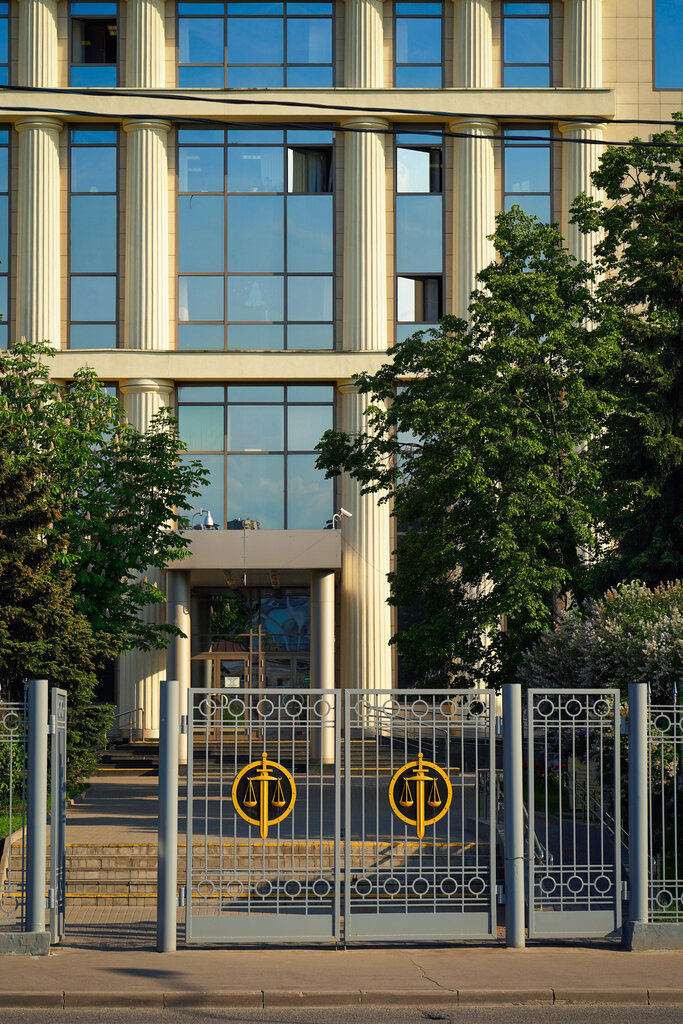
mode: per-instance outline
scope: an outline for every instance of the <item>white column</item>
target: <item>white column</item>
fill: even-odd
[[[454,254],[453,311],[458,317],[467,318],[471,292],[478,286],[476,274],[494,259],[494,248],[488,237],[495,231],[495,190],[493,137],[497,128],[497,122],[489,119],[460,118],[449,123],[449,131],[466,133],[467,137],[454,139],[454,199],[453,248]]]
[[[602,0],[565,0],[564,6],[563,53],[563,84],[565,88],[584,89],[602,88]]]
[[[352,513],[352,518],[342,518],[342,559],[340,623],[340,668],[341,686],[347,688],[390,688],[392,684],[392,660],[389,645],[391,634],[391,616],[388,604],[389,586],[387,575],[390,570],[390,520],[388,504],[378,505],[376,495],[361,495],[359,483],[344,474],[342,478],[342,506]],[[342,429],[353,435],[367,428],[364,412],[369,400],[351,383],[342,384]]]
[[[334,664],[335,575],[333,570],[312,570],[310,576],[311,600],[311,689],[334,690],[335,681]],[[335,735],[333,714],[321,717],[321,737],[316,737],[316,754],[320,757],[323,764],[333,764],[335,759]]]
[[[20,86],[31,86],[37,88],[49,88],[58,86],[58,42],[57,19],[57,0],[21,0],[19,8],[18,82]]]
[[[453,51],[453,88],[492,89],[493,79],[491,0],[454,0]]]
[[[370,89],[383,88],[384,84],[383,21],[383,0],[347,0],[345,14],[344,84],[348,88]]]
[[[599,144],[602,140],[605,125],[601,124],[570,122],[563,122],[558,125],[560,133],[567,141],[562,144],[562,229],[568,250],[578,259],[592,262],[594,247],[600,237],[600,232],[581,233],[577,226],[569,223],[571,205],[578,194],[585,192],[596,199],[601,195],[592,184],[590,176],[593,171],[597,170],[603,146]]]
[[[118,705],[121,712],[136,708],[142,708],[130,719],[135,723],[132,731],[135,739],[157,738],[159,734],[159,719],[160,681],[166,674],[166,650],[153,651],[131,651],[119,657],[119,676]],[[148,430],[153,416],[161,407],[171,404],[173,389],[172,381],[148,379],[137,379],[121,382],[120,389],[127,418],[132,425],[142,432]],[[144,621],[161,623],[166,620],[166,606],[162,602],[148,607],[143,613]],[[148,582],[163,589],[165,584],[164,571],[151,568],[146,574]],[[127,736],[129,730],[128,719],[122,719],[121,732]]]
[[[170,680],[176,679],[179,683],[179,692],[180,716],[187,714],[188,694],[190,687],[190,637],[191,633],[190,610],[190,573],[185,570],[168,570],[167,575],[167,621],[179,628],[186,635],[172,637],[167,651],[166,662],[166,678]],[[188,746],[188,737],[187,733],[179,735],[179,763],[187,764]]]
[[[56,348],[60,347],[61,320],[60,299],[59,133],[62,126],[58,120],[45,117],[30,117],[16,122],[19,141],[16,338],[37,342],[48,340]]]
[[[359,117],[349,119],[343,124],[357,130],[346,133],[344,144],[344,174],[343,349],[353,351],[385,351],[387,347],[386,179],[384,130],[388,128],[388,122],[378,118]]]
[[[126,256],[124,346],[133,349],[165,350],[169,348],[169,307],[168,178],[167,137],[170,126],[169,122],[154,120],[129,120],[122,124],[128,136],[126,198]]]
[[[149,89],[165,87],[165,0],[128,0],[127,9],[126,38],[126,87]]]

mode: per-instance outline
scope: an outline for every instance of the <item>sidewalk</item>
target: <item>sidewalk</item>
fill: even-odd
[[[344,949],[306,947],[248,948],[185,947],[180,910],[177,953],[156,954],[156,907],[68,907],[65,941],[47,957],[0,957],[0,1006],[70,1007],[187,1006],[385,1005],[476,1004],[591,1002],[631,1004],[683,1004],[683,952],[626,952],[607,942],[580,945],[575,942],[533,945],[525,950],[509,950],[497,943],[406,947],[375,946]],[[148,775],[125,778],[102,775],[68,812],[67,843],[156,842],[156,779]]]

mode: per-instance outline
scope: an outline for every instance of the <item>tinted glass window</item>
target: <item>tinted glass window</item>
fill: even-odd
[[[413,88],[411,87],[438,88],[442,87],[442,4],[430,2],[419,3],[395,2],[394,60],[395,64],[395,87]]]
[[[681,61],[681,39],[683,39],[683,4],[678,0],[655,0],[654,13],[654,41],[655,89],[683,89],[683,67]]]
[[[508,87],[548,87],[552,84],[551,75],[551,21],[550,4],[545,2],[518,2],[512,1],[502,3],[503,15],[502,23],[503,41],[503,86]]]
[[[504,130],[503,155],[503,175],[504,209],[509,210],[513,205],[517,204],[528,213],[549,224],[552,219],[551,196],[551,152],[550,129],[528,128]]]
[[[112,87],[117,85],[117,37],[118,31],[116,3],[70,3],[70,35],[71,51],[70,84],[74,86],[89,86]]]

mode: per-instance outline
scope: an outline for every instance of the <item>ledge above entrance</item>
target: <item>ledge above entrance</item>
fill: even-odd
[[[290,570],[339,569],[341,565],[341,534],[339,530],[196,530],[182,531],[184,536],[191,540],[190,557],[170,563],[166,569],[173,570],[235,569],[242,570]]]

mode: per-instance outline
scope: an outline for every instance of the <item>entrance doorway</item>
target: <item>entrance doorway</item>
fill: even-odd
[[[241,689],[246,688],[289,689],[306,689],[310,687],[310,657],[308,652],[292,654],[285,653],[254,655],[237,652],[223,653],[206,652],[193,657],[193,686],[203,688]]]

